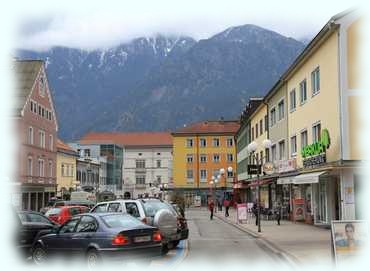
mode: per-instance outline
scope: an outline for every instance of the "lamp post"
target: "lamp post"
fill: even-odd
[[[211,188],[214,184],[214,189],[212,194],[214,205],[216,206],[215,210],[215,214],[217,211],[217,206],[215,205],[216,203],[216,195],[215,197],[216,192],[217,184],[219,180],[219,178],[217,178],[221,175],[216,176],[218,177],[212,176],[212,180],[210,182]]]
[[[255,141],[252,141],[247,147],[248,153],[251,153],[254,161],[255,159],[257,166],[257,167],[262,166],[263,160],[266,157],[261,157],[258,160],[255,154],[256,149],[257,151],[258,145]],[[258,228],[258,232],[261,232],[260,213],[260,175],[258,170],[257,175],[257,216]],[[270,148],[272,144],[271,140],[267,139],[266,139],[262,142],[262,146],[266,149],[268,149]]]
[[[225,183],[225,189],[227,189],[227,183],[228,173],[232,173],[233,171],[233,169],[230,165],[227,169],[226,171],[224,168],[221,168],[220,171],[220,175],[224,177]],[[225,191],[224,193],[224,199],[225,197]],[[225,174],[226,172],[227,170],[227,174]]]

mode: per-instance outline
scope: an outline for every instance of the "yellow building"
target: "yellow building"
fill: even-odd
[[[68,198],[70,192],[74,190],[78,184],[76,177],[76,162],[79,154],[72,149],[66,144],[59,139],[57,141],[57,196],[63,198]]]
[[[195,203],[195,196],[200,196],[202,204],[206,203],[210,190],[215,189],[219,202],[222,202],[226,195],[231,192],[233,180],[236,168],[236,149],[234,141],[234,136],[239,127],[238,121],[206,121],[193,124],[178,130],[172,134],[173,138],[173,168],[174,190],[183,192],[189,204]],[[219,180],[212,184],[212,178]]]

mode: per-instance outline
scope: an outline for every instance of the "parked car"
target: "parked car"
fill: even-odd
[[[47,217],[54,222],[58,224],[63,224],[67,221],[73,216],[79,214],[88,212],[88,208],[85,206],[62,206],[60,207],[52,208],[48,210],[45,214],[46,218]]]
[[[158,229],[147,225],[129,215],[116,213],[88,213],[75,216],[52,233],[42,236],[36,240],[32,249],[32,259],[37,264],[44,263],[49,257],[56,256],[79,256],[85,258],[89,266],[93,266],[107,259],[112,260],[120,260],[142,259],[147,260],[151,258],[160,256],[162,248],[161,241],[161,236]]]
[[[31,252],[31,248],[34,241],[36,237],[42,234],[46,234],[50,232],[54,229],[57,228],[57,224],[50,220],[46,217],[40,213],[32,211],[18,211],[17,216],[19,223],[19,229],[17,232],[18,236],[17,237],[17,244],[18,248],[24,256],[29,256]]]
[[[153,226],[158,227],[163,237],[163,241],[164,251],[177,246],[182,237],[181,232],[178,228],[178,214],[171,205],[164,201],[154,198],[146,198],[148,199],[126,200],[118,200],[98,203],[91,211],[92,213],[111,212],[120,212],[129,214],[147,224]]]
[[[181,234],[181,238],[179,239],[181,240],[175,241],[173,242],[173,246],[176,247],[179,243],[179,241],[182,240],[188,239],[189,233],[188,224],[187,226],[187,221],[185,218],[183,210],[176,204],[171,204],[171,206],[177,214],[177,222],[178,232],[182,233]]]
[[[71,200],[67,201],[59,200],[55,200],[57,201],[49,202],[51,203],[47,206],[41,209],[40,212],[44,214],[50,209],[55,208],[53,207],[71,206],[85,206],[89,209],[90,209],[95,206],[95,203],[93,201],[83,200]]]

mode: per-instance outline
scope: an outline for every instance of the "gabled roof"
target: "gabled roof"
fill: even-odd
[[[56,143],[57,149],[57,151],[60,152],[67,154],[70,154],[75,156],[79,156],[77,152],[75,151],[68,145],[58,138],[57,141],[57,145]]]
[[[190,134],[235,134],[239,128],[240,124],[239,125],[239,121],[234,120],[228,121],[221,120],[217,121],[205,121],[194,123],[179,129],[174,132],[173,135]]]
[[[106,143],[115,144],[127,147],[132,146],[173,146],[171,132],[92,132],[85,135],[80,139],[79,144],[102,144]]]
[[[14,110],[15,110],[13,114],[16,116],[21,116],[21,112],[27,100],[30,95],[36,79],[39,72],[43,64],[43,60],[16,60],[14,63],[14,67],[17,85],[16,86],[15,103]]]

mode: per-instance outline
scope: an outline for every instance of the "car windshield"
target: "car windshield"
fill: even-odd
[[[111,228],[134,228],[138,226],[143,225],[143,223],[137,219],[131,216],[127,215],[104,215],[106,216],[102,216],[101,218],[106,225]]]
[[[146,215],[149,216],[154,217],[157,212],[162,209],[164,209],[168,210],[172,213],[175,214],[175,212],[173,208],[167,204],[161,201],[157,200],[149,200],[147,201],[143,201],[143,204]]]
[[[49,209],[45,214],[45,216],[55,215],[59,215],[60,211],[61,213],[61,208],[51,208],[53,209]]]

